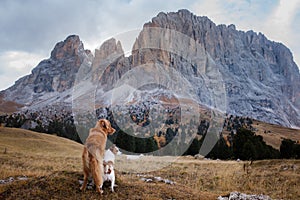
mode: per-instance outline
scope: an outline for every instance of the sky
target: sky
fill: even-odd
[[[300,0],[167,0],[165,1],[159,0],[47,0],[0,0],[0,90],[5,89],[14,84],[16,80],[25,75],[30,74],[31,71],[41,60],[49,58],[52,50],[57,42],[62,41],[69,35],[75,34],[79,35],[86,49],[95,50],[102,42],[111,37],[128,31],[141,29],[144,23],[148,22],[160,12],[172,12],[181,9],[187,9],[199,16],[206,16],[212,20],[215,24],[235,24],[237,29],[245,31],[251,30],[262,33],[270,40],[283,43],[290,49],[293,54],[295,62],[300,66]]]

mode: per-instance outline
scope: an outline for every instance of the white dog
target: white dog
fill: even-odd
[[[114,167],[115,157],[116,155],[120,155],[121,153],[116,145],[112,145],[110,148],[105,151],[103,162],[104,166],[104,171],[103,178],[104,182],[107,181],[111,181],[111,188],[112,192],[114,192],[115,182],[115,176]]]
[[[103,161],[104,159],[104,162],[107,162],[112,161],[114,165],[115,160],[115,156],[117,155],[121,155],[122,153],[120,152],[118,147],[114,144],[111,147],[105,151],[104,157]]]

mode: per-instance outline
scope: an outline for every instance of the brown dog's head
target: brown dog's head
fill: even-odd
[[[95,128],[99,128],[109,135],[112,135],[115,131],[115,129],[111,127],[111,125],[109,121],[105,119],[102,119],[98,120]]]

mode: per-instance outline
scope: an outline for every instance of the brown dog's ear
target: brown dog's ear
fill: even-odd
[[[100,126],[104,128],[105,129],[107,129],[107,126],[105,120],[101,119],[100,121],[99,119]]]
[[[107,129],[111,128],[111,125],[109,121],[107,120],[105,120],[105,124]]]

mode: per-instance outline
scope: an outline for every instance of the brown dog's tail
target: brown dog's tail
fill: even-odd
[[[90,156],[94,157],[97,161],[103,163],[103,155],[100,155],[100,152],[99,148],[95,145],[88,145],[87,148],[89,156],[90,158]]]
[[[91,171],[95,171],[95,169],[93,169],[94,166],[103,166],[103,161],[102,159],[98,159],[100,158],[89,153],[89,160]],[[96,171],[97,170],[99,169],[96,169]]]

